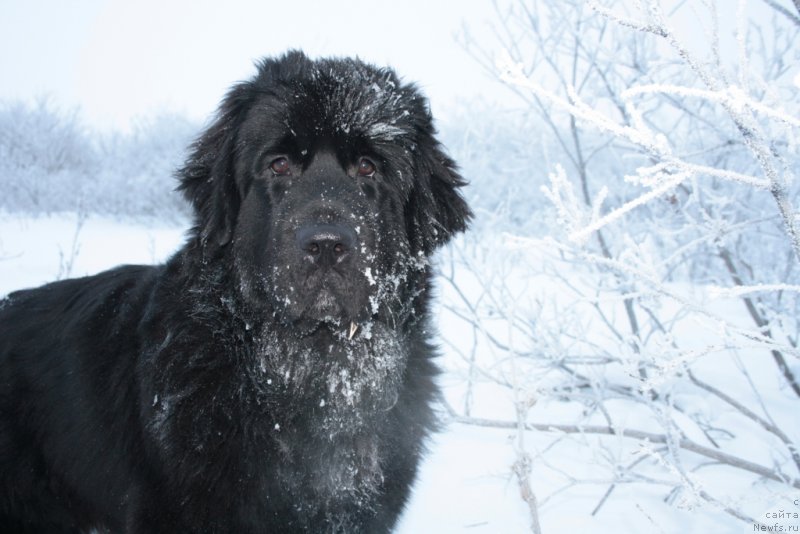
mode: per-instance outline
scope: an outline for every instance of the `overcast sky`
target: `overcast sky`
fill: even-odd
[[[290,48],[300,48],[312,55],[357,55],[370,61],[394,66],[404,79],[417,82],[429,96],[435,111],[446,108],[449,101],[496,94],[499,88],[457,44],[454,36],[464,24],[476,32],[485,32],[495,13],[489,0],[444,1],[430,0],[375,1],[350,0],[322,1],[300,0],[225,1],[165,0],[1,0],[0,7],[0,99],[50,95],[59,106],[80,106],[84,120],[101,128],[125,128],[132,117],[160,110],[179,111],[202,121],[214,110],[228,86],[253,74],[253,61],[261,56],[278,54]]]
[[[417,82],[430,98],[435,116],[441,116],[451,102],[468,101],[478,97],[516,103],[507,90],[480,69],[454,38],[465,27],[495,54],[491,26],[497,19],[492,0],[0,0],[0,99],[30,99],[46,94],[62,108],[80,107],[83,120],[99,128],[127,128],[132,118],[158,111],[182,112],[199,121],[208,118],[229,86],[254,74],[253,62],[262,56],[279,54],[290,48],[301,48],[312,56],[355,55],[380,65],[392,65],[405,80]],[[683,6],[676,28],[704,54],[708,48],[703,29],[695,22],[698,1],[663,0]],[[747,17],[767,31],[774,13],[763,1],[747,2]],[[732,33],[735,9],[721,9],[724,51],[735,56],[737,49]],[[719,0],[718,6],[737,5],[734,0]]]

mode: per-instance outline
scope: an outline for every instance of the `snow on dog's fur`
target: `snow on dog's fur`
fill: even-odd
[[[231,88],[211,126],[200,136],[179,175],[180,187],[196,209],[196,224],[185,245],[163,266],[124,266],[97,275],[13,293],[0,305],[0,532],[80,532],[95,527],[116,532],[385,532],[392,528],[408,496],[426,436],[435,427],[431,405],[436,394],[428,312],[431,277],[428,257],[455,233],[464,230],[471,214],[458,190],[464,184],[438,143],[425,99],[391,71],[349,59],[312,60],[295,52],[259,63],[257,76]]]

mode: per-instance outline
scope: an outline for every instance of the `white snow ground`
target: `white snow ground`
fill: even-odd
[[[755,532],[754,527],[712,507],[682,508],[663,502],[669,488],[650,483],[618,485],[596,515],[591,514],[610,486],[595,465],[596,454],[617,453],[621,463],[628,463],[637,444],[610,437],[603,442],[577,439],[559,443],[556,455],[536,455],[559,440],[554,433],[527,433],[526,446],[534,457],[533,486],[541,502],[541,521],[543,533],[595,532],[600,533],[702,533]],[[398,533],[529,533],[528,509],[521,499],[511,468],[514,461],[514,431],[456,424],[452,424],[433,439],[411,502],[398,528]],[[88,275],[121,263],[151,263],[165,260],[181,243],[186,227],[167,226],[151,222],[129,223],[92,216],[80,225],[75,215],[66,214],[38,218],[0,214],[0,296],[16,289],[38,285],[60,277]],[[752,502],[739,502],[737,506],[764,521],[769,511],[799,511],[800,493],[788,494],[766,484],[759,488],[757,483],[752,490]],[[475,392],[474,415],[508,420],[514,400],[504,389],[483,385]],[[446,350],[442,364],[447,371],[442,380],[448,398],[455,407],[462,402],[464,382],[458,357]],[[752,484],[752,479],[709,465],[708,470],[718,469],[707,484],[717,492]],[[743,456],[769,466],[771,456],[743,433],[738,450]],[[453,339],[463,338],[458,321],[446,317],[440,324],[443,336]],[[557,402],[543,406],[544,413],[554,421],[571,408]],[[596,474],[597,483],[577,485],[558,491],[570,477],[586,479]],[[770,522],[784,527],[783,532],[797,531],[798,520]],[[695,399],[695,409],[710,409]],[[778,415],[796,419],[788,410]],[[631,422],[644,423],[632,413]],[[593,449],[592,442],[603,450]]]

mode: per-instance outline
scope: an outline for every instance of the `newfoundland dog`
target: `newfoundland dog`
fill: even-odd
[[[298,51],[260,62],[254,79],[235,85],[224,99],[214,121],[192,146],[186,163],[178,172],[179,188],[193,206],[196,220],[185,245],[162,266],[122,266],[99,274],[12,293],[0,303],[0,533],[123,532],[127,533],[390,532],[407,500],[427,434],[436,426],[432,406],[437,394],[429,312],[432,252],[464,228],[472,215],[458,189],[465,184],[436,139],[427,101],[413,85],[401,81],[393,71],[352,59],[310,59]]]

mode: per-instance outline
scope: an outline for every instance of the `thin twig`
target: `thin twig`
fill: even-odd
[[[800,27],[800,17],[794,14],[784,7],[779,4],[773,0],[762,0],[769,6],[789,19],[791,22]],[[795,7],[800,14],[800,0],[794,0]]]
[[[797,445],[778,427],[764,419],[730,396],[716,388],[696,378],[691,371],[687,371],[688,376],[693,383],[702,389],[716,396],[734,408],[746,417],[762,426],[764,429],[778,437],[787,447],[797,468],[800,472],[800,456]]]
[[[770,351],[777,366],[791,388],[798,397],[800,397],[800,384],[796,379],[792,371],[781,352],[774,348]],[[773,337],[768,326],[768,322],[761,316],[751,298],[747,296],[741,296],[742,299],[748,312],[762,334],[768,338],[772,339]],[[736,267],[728,250],[724,248],[720,248],[719,254],[723,261],[732,279],[737,286],[744,286],[744,283]]]
[[[513,465],[513,472],[517,478],[521,496],[523,500],[528,506],[531,522],[531,531],[535,534],[541,534],[541,528],[539,518],[538,503],[537,498],[532,488],[530,480],[531,464],[532,464],[530,456],[527,452],[524,441],[525,435],[525,420],[529,406],[524,400],[517,402],[517,427],[516,452],[517,458]]]
[[[570,434],[585,434],[614,435],[639,440],[643,440],[656,444],[668,444],[670,440],[666,435],[631,429],[615,429],[609,426],[552,424],[532,423],[527,422],[525,426],[525,430],[547,432],[560,432]],[[702,446],[686,438],[675,440],[678,447],[736,468],[756,474],[762,477],[800,489],[800,479],[786,479],[780,477],[771,469],[755,463],[717,450]],[[453,420],[459,423],[493,428],[512,429],[518,428],[518,423],[471,417],[466,417],[450,413]]]

